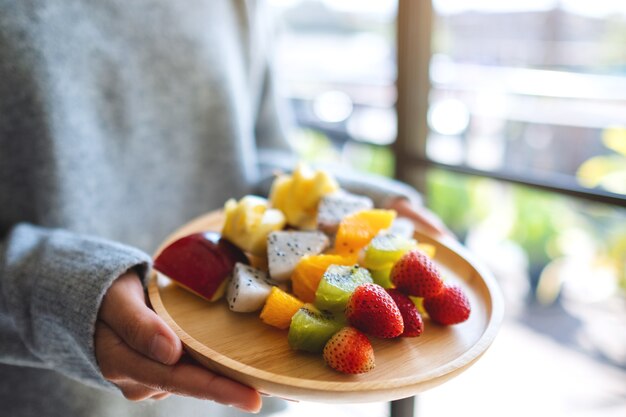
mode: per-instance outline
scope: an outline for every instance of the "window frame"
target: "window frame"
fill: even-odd
[[[398,122],[397,138],[393,148],[396,159],[396,178],[409,183],[424,191],[426,182],[425,177],[429,168],[437,168],[468,175],[484,177],[522,185],[588,200],[626,208],[626,196],[595,188],[591,189],[573,184],[569,181],[552,178],[547,179],[534,175],[514,175],[505,172],[480,170],[464,165],[452,165],[440,163],[429,159],[426,153],[426,145],[429,132],[427,118],[431,85],[429,74],[430,61],[432,54],[432,33],[434,18],[432,0],[398,0],[397,31],[397,101],[396,106]]]

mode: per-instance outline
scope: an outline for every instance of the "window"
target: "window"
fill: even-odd
[[[436,162],[457,165],[550,186],[615,197],[614,201],[623,200],[626,193],[626,80],[624,73],[626,34],[626,9],[602,8],[600,1],[579,8],[580,2],[508,2],[504,5],[486,1],[464,2],[437,1],[435,5],[435,29],[433,37],[433,54],[430,66],[432,88],[429,99],[428,121],[430,132],[426,148],[427,157]]]
[[[393,175],[394,165],[393,156],[389,146],[396,138],[395,88],[396,70],[395,44],[396,40],[395,18],[397,5],[395,1],[345,1],[321,1],[273,0],[278,28],[276,54],[276,66],[279,79],[283,81],[284,94],[291,104],[293,115],[299,127],[294,133],[293,142],[299,152],[308,160],[340,161],[361,169],[389,176]]]
[[[292,139],[305,159],[342,161],[360,169],[397,176],[422,190],[430,207],[442,217],[464,243],[488,264],[498,278],[507,300],[507,319],[492,349],[469,372],[419,397],[418,415],[446,415],[458,412],[486,415],[617,415],[626,410],[623,392],[626,340],[622,333],[626,282],[626,7],[621,0],[515,0],[504,2],[495,0],[371,1],[273,0],[280,25],[277,54],[280,79],[287,80],[284,90],[299,126]],[[382,415],[385,404],[365,407],[318,408],[346,415]],[[284,414],[303,412],[295,407]],[[579,381],[594,381],[592,387]]]
[[[625,339],[618,337],[626,285],[626,214],[625,205],[626,141],[626,80],[624,46],[626,42],[626,8],[617,2],[539,1],[444,1],[399,3],[399,149],[403,150],[398,171],[404,179],[424,188],[431,207],[451,226],[469,248],[487,262],[498,278],[507,300],[508,316],[493,354],[464,376],[422,396],[422,410],[444,415],[479,407],[483,416],[507,413],[559,415],[591,414],[601,416],[626,407],[625,402],[609,388],[623,377]],[[459,393],[464,378],[471,378],[470,386],[491,392],[495,400],[486,404],[469,397],[453,402],[443,400]],[[579,370],[579,379],[598,380],[598,386],[584,393],[567,379],[573,367]],[[514,392],[524,392],[534,400],[529,406]],[[609,325],[600,332],[600,317]],[[601,409],[597,404],[614,404]],[[429,30],[418,31],[415,24]]]

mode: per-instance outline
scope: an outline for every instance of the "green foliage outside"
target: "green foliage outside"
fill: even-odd
[[[294,132],[291,142],[296,152],[301,160],[311,163],[327,163],[338,162],[340,159],[340,154],[328,137],[321,132],[310,129],[299,129]]]
[[[351,142],[344,144],[343,149],[338,150],[331,140],[323,133],[310,129],[303,129],[296,132],[292,140],[295,149],[302,160],[312,163],[346,163],[354,169],[365,172],[374,173],[388,177],[392,177],[395,169],[394,163],[395,159],[393,153],[389,147],[355,142]]]
[[[469,229],[484,222],[499,211],[508,210],[505,214],[510,219],[507,223],[506,237],[515,242],[526,252],[532,271],[540,272],[550,261],[566,255],[567,237],[571,231],[581,232],[593,243],[592,248],[595,262],[611,266],[615,270],[622,293],[626,293],[626,209],[580,201],[548,192],[538,191],[524,186],[506,185],[494,180],[457,174],[435,169],[430,171],[427,180],[427,195],[430,208],[440,216],[458,236],[464,237]]]

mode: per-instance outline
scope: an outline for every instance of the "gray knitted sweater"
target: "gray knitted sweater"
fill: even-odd
[[[102,378],[93,353],[93,333],[100,302],[112,281],[131,266],[145,273],[151,267],[149,254],[168,233],[192,217],[221,206],[226,199],[253,192],[270,168],[285,159],[276,158],[285,148],[267,65],[267,31],[261,8],[253,2],[218,0],[167,1],[163,0],[0,0],[0,413],[4,416],[38,416],[213,415],[235,413],[226,408],[205,402],[173,397],[161,402],[131,403]],[[407,187],[378,179],[340,175],[345,187],[372,195],[379,202],[390,195],[416,195]]]

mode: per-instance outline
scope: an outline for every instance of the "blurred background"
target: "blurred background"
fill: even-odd
[[[285,97],[297,126],[289,138],[305,161],[340,162],[361,170],[400,178],[421,190],[427,203],[495,274],[506,296],[506,320],[493,346],[475,366],[454,380],[419,396],[415,413],[421,417],[442,415],[521,416],[535,415],[608,417],[626,415],[626,1],[620,0],[271,0],[276,28],[276,62],[281,94]],[[280,416],[388,416],[387,403],[342,406],[294,402]]]

